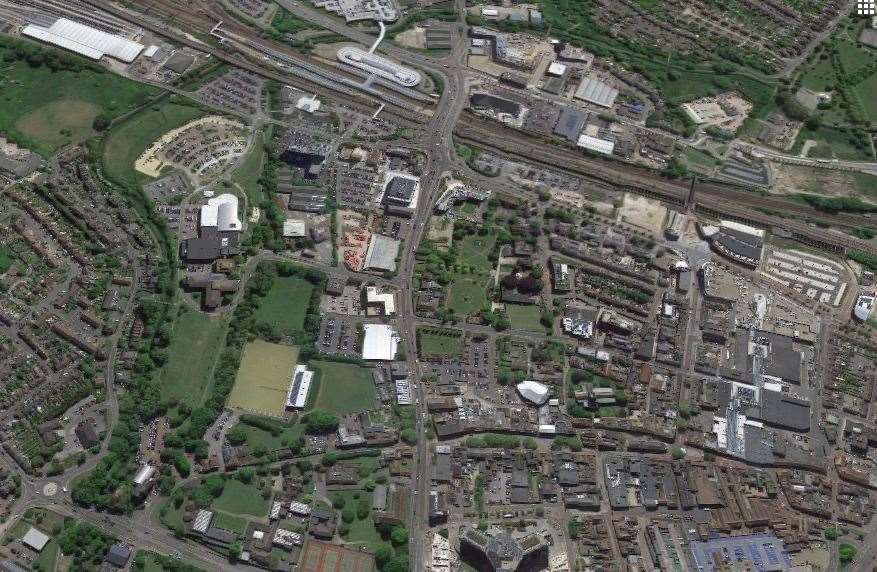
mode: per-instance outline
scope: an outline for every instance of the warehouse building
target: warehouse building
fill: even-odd
[[[392,361],[395,357],[399,341],[399,337],[390,325],[380,324],[363,324],[364,334],[362,356],[363,360],[373,360]]]
[[[572,143],[577,143],[587,120],[588,115],[586,112],[570,107],[566,107],[562,109],[552,133],[567,140]]]
[[[585,76],[575,92],[575,98],[604,107],[609,108],[613,107],[615,100],[619,93],[618,90],[590,76]]]
[[[65,49],[94,60],[99,60],[105,56],[109,56],[125,63],[132,63],[146,47],[142,44],[129,40],[123,37],[102,31],[65,18],[60,18],[47,28],[33,24],[29,24],[22,29],[22,35]]]
[[[313,371],[308,370],[306,366],[300,364],[295,367],[287,395],[286,409],[303,409],[306,405],[314,373]]]
[[[396,271],[396,259],[399,255],[400,241],[389,237],[377,234],[373,234],[367,250],[364,266],[363,268],[367,270],[373,270],[391,272]]]

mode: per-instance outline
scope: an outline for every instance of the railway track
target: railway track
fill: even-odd
[[[345,106],[370,115],[376,110],[381,103],[387,104],[381,114],[389,116],[406,127],[421,127],[429,121],[429,117],[421,113],[401,108],[381,100],[375,96],[368,96],[316,83],[296,75],[286,74],[264,67],[215,47],[176,33],[150,19],[105,3],[100,0],[77,0],[96,9],[102,10],[151,32],[164,37],[179,45],[184,45],[209,54],[219,60],[266,78],[299,88],[305,91],[316,92]],[[207,16],[196,17],[197,10],[179,10],[179,18],[177,12],[167,15],[168,1],[162,2],[151,1],[148,6],[171,18],[173,22],[183,22],[194,27],[201,33],[208,22]],[[207,28],[212,29],[213,23]]]
[[[535,162],[564,172],[609,184],[619,191],[636,193],[656,199],[678,208],[692,207],[699,212],[741,220],[786,231],[791,237],[809,244],[840,251],[855,249],[877,255],[877,248],[869,243],[841,233],[815,228],[790,216],[800,216],[835,226],[854,228],[873,225],[870,219],[856,215],[824,213],[806,205],[778,197],[772,197],[712,183],[702,183],[696,186],[693,205],[688,205],[689,189],[687,183],[668,181],[649,171],[638,167],[596,159],[539,140],[531,139],[497,123],[480,119],[468,114],[465,121],[458,122],[454,132],[455,137],[475,147],[492,151],[528,162]]]
[[[674,204],[684,204],[688,198],[689,186],[687,182],[670,181],[662,178],[652,171],[635,166],[618,164],[586,156],[578,152],[547,144],[528,143],[525,136],[498,124],[494,127],[484,120],[460,122],[455,130],[455,135],[482,148],[494,148],[504,153],[533,158],[552,167],[597,179],[631,191],[653,196]],[[873,226],[872,220],[860,215],[845,213],[832,214],[819,211],[810,206],[778,196],[769,196],[744,190],[737,187],[708,182],[699,182],[695,189],[695,195],[708,197],[715,201],[725,201],[784,213],[804,215],[814,220],[849,227]]]

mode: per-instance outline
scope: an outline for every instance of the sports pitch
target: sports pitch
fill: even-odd
[[[228,406],[271,416],[281,416],[284,410],[287,393],[293,370],[298,360],[298,347],[271,343],[261,340],[255,340],[245,346],[233,389],[228,401]]]
[[[371,572],[374,568],[374,557],[368,553],[350,550],[340,545],[335,545],[318,541],[310,540],[306,544],[300,563],[300,572]]]

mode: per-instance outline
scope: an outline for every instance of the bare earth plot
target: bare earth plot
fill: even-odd
[[[245,346],[234,386],[228,401],[228,406],[271,416],[279,416],[283,413],[290,380],[298,358],[298,347],[271,343],[261,340],[255,340]]]

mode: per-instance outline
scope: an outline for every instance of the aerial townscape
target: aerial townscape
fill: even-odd
[[[359,0],[0,0],[0,572],[788,572],[877,572],[877,9],[873,0]]]

